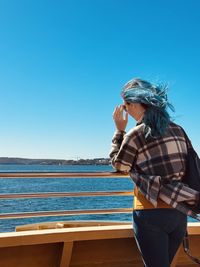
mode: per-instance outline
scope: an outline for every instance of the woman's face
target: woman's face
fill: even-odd
[[[145,111],[144,105],[143,107],[140,103],[129,103],[125,101],[124,102],[124,110],[137,121],[140,120],[143,115]]]

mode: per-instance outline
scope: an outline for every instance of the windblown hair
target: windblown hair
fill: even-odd
[[[129,103],[139,103],[144,105],[146,109],[142,122],[146,125],[144,130],[146,139],[149,136],[154,137],[158,137],[162,136],[165,132],[170,122],[170,117],[167,111],[167,107],[174,111],[174,107],[168,102],[167,95],[167,91],[168,87],[164,84],[153,84],[147,81],[138,78],[132,80],[125,84],[122,91],[122,96],[125,101]]]

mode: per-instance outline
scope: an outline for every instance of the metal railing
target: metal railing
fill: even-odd
[[[109,172],[62,172],[26,172],[4,173],[0,172],[0,178],[8,179],[31,178],[63,178],[67,179],[74,178],[110,178],[114,178],[119,179],[128,178],[128,176],[121,173]],[[32,212],[26,212],[14,213],[16,212],[8,213],[0,213],[0,219],[11,219],[22,218],[39,217],[60,216],[79,215],[102,214],[111,214],[128,213],[132,212],[132,207],[128,208],[121,208],[105,209],[69,210],[44,211]],[[103,196],[133,196],[133,191],[93,191],[91,192],[59,192],[37,193],[16,193],[0,194],[0,200],[13,199],[53,198],[72,197],[96,197]]]

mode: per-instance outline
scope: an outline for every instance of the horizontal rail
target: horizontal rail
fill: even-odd
[[[128,178],[129,176],[127,174],[119,172],[18,172],[0,172],[0,178]]]
[[[117,172],[57,172],[0,172],[0,178],[62,178],[128,178],[128,174]],[[72,210],[50,211],[41,211],[13,213],[0,213],[0,219],[14,219],[23,218],[44,217],[61,216],[65,216],[99,214],[107,214],[128,213],[132,212],[132,208],[115,208],[111,209],[98,209],[76,210]],[[82,197],[105,196],[132,196],[134,192],[130,191],[96,191],[91,192],[45,192],[39,193],[13,193],[0,194],[0,200],[9,199],[45,198],[58,197]]]
[[[28,199],[35,198],[40,198],[61,197],[82,197],[101,196],[129,196],[133,195],[133,191],[100,191],[96,192],[58,192],[40,193],[34,193],[20,194],[16,193],[12,194],[0,194],[0,199],[21,199],[30,198]]]
[[[119,208],[117,209],[98,209],[92,210],[94,209],[88,210],[73,210],[55,211],[48,211],[32,212],[14,213],[8,213],[0,214],[0,219],[11,219],[37,217],[43,217],[62,216],[66,216],[81,215],[100,214],[111,214],[126,213],[130,213],[134,210],[131,208]]]

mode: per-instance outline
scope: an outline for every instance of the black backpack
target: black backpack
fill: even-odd
[[[188,185],[189,185],[189,187],[195,190],[200,192],[200,159],[198,155],[194,149],[192,145],[190,140],[184,130],[183,130],[185,137],[187,145],[187,150],[186,169],[186,173],[182,181]],[[191,207],[191,208],[196,214],[200,213],[200,197],[197,204],[196,202],[196,205]]]
[[[193,147],[190,140],[184,130],[182,129],[184,133],[187,145],[186,173],[183,179],[183,182],[187,184],[191,188],[195,190],[200,192],[200,159]],[[189,256],[192,261],[199,265],[200,265],[200,259],[197,258],[191,255],[191,253],[189,249],[189,244],[188,233],[187,230],[183,241],[183,245],[185,253]],[[193,212],[197,214],[200,213],[200,197],[198,201],[195,206],[191,206],[190,208]]]

